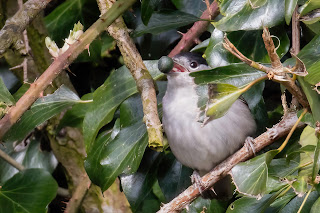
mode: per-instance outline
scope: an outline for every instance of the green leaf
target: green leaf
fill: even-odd
[[[176,7],[179,10],[186,13],[193,14],[193,15],[198,17],[202,15],[203,11],[204,11],[208,8],[207,7],[204,1],[199,1],[181,0],[171,0],[171,1]]]
[[[157,180],[157,171],[158,165],[161,159],[161,154],[154,151],[148,150],[145,154],[142,161],[138,171],[131,175],[120,175],[121,181],[121,185],[124,192],[130,204],[130,206],[133,212],[156,212],[160,207],[160,203],[157,198],[153,193],[153,187]]]
[[[265,45],[262,38],[262,30],[255,30],[253,31],[239,31],[231,32],[227,34],[228,39],[231,41],[240,52],[249,58],[257,62],[270,63],[270,59],[266,50]],[[216,28],[212,33],[209,44],[205,52],[206,59],[209,65],[214,68],[216,67],[223,66],[233,63],[242,62],[228,51],[223,47],[224,39],[224,33]],[[278,47],[276,51],[281,59],[289,50],[290,42],[285,30],[284,30],[283,26],[279,26],[270,29],[270,33],[278,39],[274,39],[274,43]],[[250,41],[250,45],[246,44]]]
[[[166,198],[167,203],[168,202],[170,201],[182,192],[189,186],[191,185],[191,179],[190,177],[193,171],[193,170],[187,167],[183,166],[180,162],[176,160],[172,153],[167,153],[163,158],[159,167],[158,175],[158,179],[160,187]]]
[[[296,194],[300,197],[302,197],[308,190],[307,179],[306,181],[307,177],[303,176],[298,176],[296,180],[292,183],[292,186]]]
[[[278,212],[290,202],[296,195],[295,193],[288,191],[290,192],[288,192],[282,196],[278,198],[266,209],[266,213],[271,213]]]
[[[301,7],[302,9],[300,13],[301,17],[302,16],[308,13],[313,10],[320,8],[320,2],[317,0],[309,0]]]
[[[150,19],[150,20],[147,27],[143,24],[138,25],[132,35],[134,37],[138,37],[146,33],[158,34],[158,33],[166,31],[180,27],[199,21],[199,18],[190,14],[185,13],[178,11],[164,11],[160,12],[155,12]]]
[[[33,104],[29,110],[25,112],[19,121],[15,124],[12,127],[4,136],[3,140],[7,142],[20,141],[36,127],[68,107],[80,101],[77,95],[65,86],[62,86],[52,94],[39,99]]]
[[[309,126],[306,126],[300,136],[300,138],[299,142],[303,147],[309,145],[317,146],[318,140],[318,139],[315,134],[315,129]]]
[[[48,172],[41,169],[27,169],[15,175],[10,179],[6,181],[0,190],[0,207],[1,205],[0,213],[14,213],[19,212],[23,213],[46,212],[46,208],[50,201],[55,197],[58,186],[56,182],[53,178]]]
[[[230,0],[228,1],[222,1],[220,4],[220,10],[221,14],[225,16],[220,20],[214,24],[215,27],[222,31],[252,30],[261,29],[264,27],[268,27],[270,28],[279,24],[283,21],[284,17],[284,0],[269,0],[267,1],[263,0],[251,1],[252,5],[250,5],[250,1],[244,0]]]
[[[237,99],[238,99],[243,92],[241,90],[234,86],[229,84],[217,84],[213,86],[212,91],[213,89],[214,98],[209,100],[206,111],[206,116],[209,117],[213,116],[215,119],[223,116]]]
[[[227,202],[223,200],[211,199],[213,200],[208,199],[204,199],[201,197],[199,197],[189,205],[188,211],[184,210],[181,212],[186,213],[203,213],[208,212],[208,213],[212,212],[217,213],[225,213],[227,208]]]
[[[253,81],[265,75],[267,75],[263,72],[255,69],[251,67],[244,63],[241,63],[237,64],[233,64],[221,67],[218,67],[211,70],[206,70],[195,72],[190,73],[190,77],[191,76],[195,78],[195,83],[198,84],[206,84],[210,83],[217,84],[230,84],[237,87],[243,87]]]
[[[302,196],[304,197],[299,197],[297,196],[290,201],[284,208],[279,211],[279,213],[294,213],[298,212],[299,209],[302,204],[303,200],[304,200],[306,195]],[[304,213],[309,213],[313,204],[317,199],[319,196],[319,195],[316,191],[312,191],[314,192],[311,192],[303,207],[301,212]]]
[[[153,12],[160,2],[160,0],[142,0],[141,5],[141,18],[144,25],[147,25],[151,17]]]
[[[288,25],[290,24],[292,15],[294,10],[297,5],[298,0],[285,0],[285,16],[286,24]]]
[[[318,213],[320,208],[320,196],[314,203],[312,206],[312,207],[310,211],[310,213]]]
[[[231,170],[231,174],[235,185],[236,185],[238,191],[244,194],[247,194],[251,196],[261,197],[266,191],[266,187],[268,176],[268,167],[271,161],[278,152],[278,150],[273,150],[266,153],[260,155],[248,161],[241,163],[237,165]]]
[[[312,174],[312,181],[314,181],[315,180],[317,175],[318,175],[320,167],[320,140],[318,137],[318,140],[314,155],[313,171]]]
[[[120,108],[120,122],[122,127],[120,131],[113,140],[111,137],[111,133],[108,131],[99,136],[96,141],[92,144],[92,148],[88,152],[88,157],[85,162],[85,168],[92,182],[100,186],[104,192],[122,172],[127,174],[135,172],[138,168],[145,149],[148,143],[146,128],[142,120],[143,116],[141,99],[136,95],[124,101]]]
[[[123,66],[117,70],[112,72],[104,84],[94,91],[93,96],[93,100],[92,107],[88,109],[84,119],[83,126],[83,130],[86,147],[87,150],[89,150],[100,128],[107,124],[112,120],[114,113],[120,104],[126,99],[132,95],[138,92],[137,89],[136,84],[129,71],[125,66]],[[144,61],[145,65],[154,79],[158,78],[164,74],[159,71],[157,67],[157,61]]]
[[[268,194],[259,199],[248,197],[243,197],[230,204],[226,212],[227,213],[243,213],[264,212],[264,208],[265,210],[270,204],[273,198],[274,197],[270,194]]]
[[[0,104],[1,106],[1,102],[6,104],[9,105],[14,105],[15,103],[15,101],[13,97],[10,92],[9,92],[2,79],[1,77],[0,79]]]
[[[96,3],[92,1],[88,0],[67,0],[54,9],[48,16],[46,16],[44,20],[46,25],[46,28],[49,32],[50,37],[58,44],[63,44],[63,40],[68,36],[69,30],[73,28],[73,25],[79,21],[86,27],[91,25],[94,21],[98,19],[100,14]]]
[[[50,152],[41,149],[41,144],[40,138],[35,138],[35,139],[21,143],[16,146],[11,148],[11,145],[7,144],[6,149],[3,149],[6,153],[19,163],[23,165],[26,168],[41,168],[48,171],[48,172],[52,173],[56,167],[58,162],[51,150]],[[3,183],[19,171],[13,167],[1,158],[0,163],[1,172],[0,170],[0,183]]]
[[[93,98],[93,94],[91,93],[89,93],[85,95],[80,99],[85,102],[76,103],[71,109],[66,112],[61,120],[57,129],[57,131],[66,126],[75,127],[82,127],[83,120],[87,111],[93,104],[92,100]]]
[[[297,170],[299,166],[299,162],[293,160],[287,161],[287,160],[283,158],[278,158],[280,159],[273,159],[268,167],[268,173],[271,177],[272,176],[280,178],[283,178],[289,175],[296,174],[297,176]]]
[[[308,75],[306,75],[304,79],[309,83],[313,85],[314,85],[320,82],[320,75],[319,71],[320,67],[320,60],[316,62],[310,66],[307,70],[308,71]]]

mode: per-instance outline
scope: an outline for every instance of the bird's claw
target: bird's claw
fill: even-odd
[[[248,153],[251,152],[255,155],[254,156],[256,155],[255,146],[254,138],[250,137],[247,137],[245,140],[245,145],[247,148]]]

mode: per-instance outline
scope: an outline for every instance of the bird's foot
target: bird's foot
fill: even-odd
[[[248,153],[251,152],[254,154],[255,157],[256,153],[254,146],[255,145],[254,138],[250,137],[247,137],[245,140],[245,144],[243,144],[247,147]]]
[[[196,184],[195,185],[198,189],[201,195],[204,199],[212,199],[217,195],[212,186],[209,190],[204,190],[205,186],[202,183],[201,177],[197,171],[194,171],[192,175],[191,176],[191,180],[192,184]]]

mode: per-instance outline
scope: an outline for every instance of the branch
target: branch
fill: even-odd
[[[119,48],[124,59],[125,64],[130,71],[132,75],[136,82],[138,90],[141,94],[142,104],[143,104],[144,120],[146,124],[149,138],[149,147],[156,150],[160,151],[164,148],[162,143],[163,139],[162,126],[158,115],[156,94],[154,82],[152,78],[144,64],[142,59],[133,41],[129,35],[128,30],[121,16],[114,23],[109,26],[107,30],[110,35],[115,39]],[[102,14],[106,12],[112,5],[114,1],[108,0],[97,0],[99,7]]]
[[[38,13],[46,7],[46,5],[52,0],[29,0],[23,5],[13,17],[7,20],[3,28],[1,29],[0,34],[0,55],[2,55],[11,45],[16,43],[19,37],[20,39],[21,34],[26,28],[32,20],[36,17]]]
[[[195,44],[196,44],[202,34],[202,33],[206,31],[210,23],[211,22],[203,21],[197,21],[199,22],[195,22],[193,26],[189,29],[187,33],[183,34],[182,38],[172,51],[170,52],[168,56],[172,57],[181,52],[189,51],[190,48]],[[204,11],[200,18],[201,19],[208,20],[213,19],[219,15],[219,9],[218,5],[216,1],[214,1],[207,10]]]
[[[300,25],[298,9],[298,5],[297,5],[292,15],[292,45],[291,52],[295,55],[297,55],[300,51]]]
[[[31,84],[28,90],[18,101],[15,106],[11,107],[8,112],[0,121],[0,140],[4,135],[11,127],[32,104],[39,97],[41,92],[48,87],[51,83],[60,73],[64,69],[68,67],[86,47],[89,44],[107,27],[119,16],[133,4],[136,0],[118,0],[112,7],[108,12],[103,15],[81,36],[77,42],[70,46],[68,50],[64,53],[56,58],[52,64],[48,68],[35,82]]]
[[[203,190],[209,189],[219,180],[226,176],[233,167],[239,163],[247,160],[253,156],[252,151],[248,152],[248,148],[245,146],[239,150],[231,156],[217,166],[209,173],[202,177],[202,182],[201,186],[204,186]],[[296,113],[290,112],[284,116],[282,120],[264,133],[254,139],[253,148],[256,152],[258,152],[278,139],[288,134],[296,122],[297,118]],[[183,209],[199,196],[200,194],[198,187],[194,184],[189,187],[182,193],[177,197],[170,202],[162,206],[158,213],[173,212],[178,212]],[[300,123],[298,127],[302,127],[304,124]]]

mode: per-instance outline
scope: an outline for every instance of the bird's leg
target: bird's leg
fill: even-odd
[[[254,146],[255,145],[254,138],[250,137],[248,137],[245,139],[245,143],[244,144],[247,148],[248,152],[252,152],[254,155],[255,157],[256,153]]]
[[[211,199],[217,195],[212,186],[209,190],[203,190],[204,186],[203,186],[200,174],[199,175],[198,171],[194,170],[192,176],[191,174],[191,178],[192,184],[196,184],[195,185],[198,189],[201,195],[204,199]],[[214,194],[211,193],[213,192]]]

